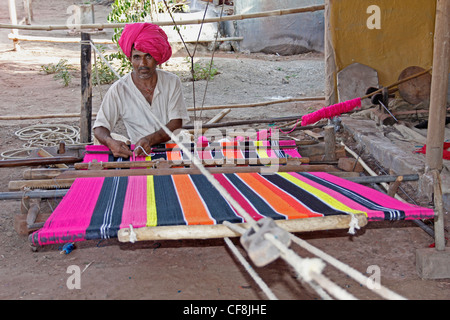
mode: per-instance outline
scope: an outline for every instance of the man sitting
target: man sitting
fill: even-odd
[[[183,123],[188,121],[189,117],[184,100],[180,79],[176,75],[156,68],[171,58],[172,52],[166,33],[158,26],[148,23],[135,23],[126,25],[119,41],[119,45],[126,56],[130,59],[133,70],[112,85],[105,96],[102,103],[93,127],[95,136],[100,143],[109,147],[115,157],[128,157],[134,154],[125,142],[115,139],[111,136],[111,132],[119,119],[122,119],[131,143],[135,145],[135,156],[150,152],[151,146],[168,141],[170,138],[160,126],[154,120],[153,115],[159,119],[172,132],[182,127]]]

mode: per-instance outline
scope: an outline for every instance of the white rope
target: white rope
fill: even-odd
[[[345,264],[324,252],[305,241],[291,234],[291,240],[298,245],[303,248],[307,250],[349,276],[362,285],[367,286],[371,280],[353,268]],[[405,298],[385,287],[380,284],[380,289],[373,289],[369,287],[368,288],[382,297],[386,299],[393,300],[405,300]]]
[[[278,299],[267,285],[262,279],[254,270],[249,263],[248,263],[229,238],[225,237],[227,238],[224,238],[225,242],[236,257],[253,279],[259,286],[266,295],[270,300],[278,300]]]
[[[99,51],[91,40],[87,41],[80,41],[81,44],[90,44],[92,48],[93,48],[103,61],[110,69],[115,75],[118,79],[122,79],[121,78],[120,74],[116,71],[106,59],[103,54]]]
[[[42,147],[57,146],[62,140],[68,145],[83,145],[79,142],[80,136],[79,129],[77,126],[73,126],[62,124],[36,124],[20,129],[15,132],[15,136],[21,140],[27,142],[22,145],[22,148],[8,150],[1,153],[0,156],[4,159],[17,159],[29,157],[30,153],[38,148]]]
[[[129,235],[130,241],[131,243],[135,243],[137,240],[137,236],[133,228],[132,224],[129,225],[130,231],[130,237]]]

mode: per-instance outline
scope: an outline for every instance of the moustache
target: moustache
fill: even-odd
[[[139,67],[138,69],[139,71],[146,70],[144,71],[148,71],[151,69],[148,67]]]

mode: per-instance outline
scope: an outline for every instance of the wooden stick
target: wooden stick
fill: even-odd
[[[63,163],[68,164],[75,163],[83,161],[83,157],[75,157],[63,156],[65,157],[42,158],[32,158],[20,159],[0,160],[0,168],[5,167],[33,166],[51,165]]]
[[[81,99],[80,122],[80,143],[90,143],[91,141],[92,102],[92,92],[91,69],[91,45],[83,43],[81,45],[81,57],[80,61],[81,67]],[[81,38],[82,42],[87,42],[91,39],[89,34],[81,32]]]
[[[19,200],[25,198],[23,197],[27,197],[31,199],[37,199],[35,198],[45,199],[58,198],[62,197],[67,194],[68,189],[61,189],[59,190],[34,190],[23,192],[25,191],[19,192],[0,192],[0,200]]]
[[[443,202],[442,186],[442,182],[440,174],[438,170],[433,170],[432,173],[433,177],[434,203],[436,210],[437,215],[434,222],[435,230],[435,247],[437,251],[444,251],[446,246],[445,235],[445,222]]]
[[[431,71],[434,68],[430,68],[426,70],[425,70],[414,75],[412,75],[404,79],[398,81],[386,87],[388,89],[398,86],[398,85],[416,78],[421,76]],[[381,88],[381,89],[361,97],[361,100],[372,97],[373,96],[379,93],[383,92],[384,88]]]
[[[188,111],[212,110],[218,109],[229,108],[247,108],[258,107],[276,104],[287,103],[291,102],[312,101],[324,101],[325,97],[304,97],[300,98],[290,98],[271,101],[267,101],[254,103],[243,104],[225,105],[210,106],[197,108],[188,108]]]
[[[36,180],[47,179],[51,179],[57,176],[63,172],[70,169],[50,168],[30,168],[32,169],[27,169],[23,171],[22,175],[23,179],[28,180]]]
[[[443,146],[445,138],[445,124],[449,73],[450,65],[450,1],[446,0],[438,0],[436,15],[434,51],[433,66],[433,70],[430,99],[430,109],[428,125],[426,163],[426,168],[430,170],[438,169],[439,171],[443,169]]]
[[[96,168],[92,170],[107,169],[117,169],[153,167],[156,166],[163,168],[168,168],[172,166],[191,166],[192,162],[189,160],[180,160],[176,161],[168,160],[152,160],[148,161],[141,161],[109,162],[76,163],[74,166],[76,170],[82,170]],[[202,160],[203,165],[250,165],[262,165],[276,162],[281,165],[288,164],[304,164],[309,163],[309,158],[280,158],[274,159],[262,158],[256,158],[254,159],[212,159]]]
[[[205,123],[208,124],[216,123],[218,122],[222,119],[230,112],[231,112],[231,108],[226,108],[221,111],[214,117],[207,122]]]
[[[57,189],[70,188],[75,179],[47,179],[43,180],[26,180],[10,181],[7,188],[11,191],[15,191],[24,190],[25,188],[34,189]]]
[[[178,26],[187,25],[209,23],[228,21],[234,21],[248,19],[276,16],[309,12],[324,10],[325,6],[323,5],[316,5],[318,6],[313,6],[294,9],[287,9],[268,11],[256,13],[224,16],[217,18],[212,18],[189,20],[181,20],[175,22]],[[44,25],[34,25],[0,24],[0,28],[28,30],[41,30],[48,31],[74,29],[97,29],[99,30],[117,28],[124,28],[127,23],[107,23],[105,24],[88,24]],[[173,26],[174,22],[171,20],[169,21],[155,21],[152,23],[162,26]]]
[[[221,224],[216,225],[203,225],[181,226],[164,226],[154,227],[132,228],[136,237],[136,241],[153,240],[170,240],[193,239],[209,239],[229,237],[238,237],[242,235]],[[315,218],[309,218],[289,220],[275,220],[275,223],[280,227],[289,232],[306,232],[326,230],[348,229],[351,221],[351,215],[341,215],[337,216],[331,216]],[[118,231],[118,240],[121,242],[130,242],[131,229],[125,228]],[[358,225],[362,227],[367,225],[367,217],[361,213],[354,216],[358,219]],[[247,223],[241,223],[237,226],[247,229],[251,226]]]
[[[300,116],[291,116],[289,117],[279,118],[265,119],[243,120],[227,122],[219,123],[208,124],[204,124],[203,123],[202,128],[210,128],[229,127],[241,125],[254,124],[265,123],[269,123],[282,122],[296,120],[302,117]],[[185,129],[195,129],[194,125],[187,125],[182,127]]]
[[[389,196],[394,197],[397,192],[400,185],[403,180],[403,178],[402,176],[398,176],[396,180],[390,185],[387,193]]]
[[[76,44],[80,43],[80,40],[75,38],[48,37],[37,36],[19,35],[14,34],[10,33],[8,36],[9,39],[15,41],[25,41],[38,42],[61,43],[71,43]],[[219,41],[217,42],[232,41],[241,41],[245,38],[241,37],[223,37],[215,39],[206,39],[202,38],[198,40],[188,39],[183,41],[187,43],[194,42],[212,42]],[[110,39],[93,39],[92,41],[96,44],[108,44],[115,45],[116,43]],[[182,42],[181,39],[175,39],[170,41],[171,43],[176,42]]]
[[[97,177],[131,176],[162,175],[191,174],[201,174],[200,170],[191,167],[189,168],[147,169],[142,169],[138,168],[130,170],[67,170],[59,175],[54,179],[67,179],[74,178]],[[244,166],[222,167],[207,167],[206,169],[213,174],[220,173],[224,174],[229,173],[247,173],[256,172],[260,173],[281,172],[333,172],[339,172],[341,171],[332,165],[312,165],[308,164],[300,165],[276,165],[276,163],[272,162],[272,166]]]
[[[396,175],[371,176],[351,177],[345,178],[348,180],[356,183],[363,184],[376,183],[380,183],[395,182],[400,176],[402,179],[402,181],[415,181],[419,180],[419,175],[417,174],[412,174],[408,175],[402,175],[404,176]]]

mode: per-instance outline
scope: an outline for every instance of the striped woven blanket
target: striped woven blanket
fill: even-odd
[[[30,240],[35,245],[43,245],[95,239],[103,239],[117,237],[118,229],[131,227],[136,228],[151,226],[189,225],[205,225],[220,224],[226,221],[236,223],[245,221],[211,184],[203,175],[170,175],[168,176],[145,176],[78,178],[42,228],[31,235]],[[404,203],[375,190],[326,173],[286,173],[281,172],[272,174],[250,173],[217,174],[213,176],[241,206],[256,220],[266,217],[276,219],[297,219],[335,215],[347,215],[353,213],[364,213],[369,221],[417,219],[429,219],[434,217],[433,210]],[[85,159],[92,158],[90,154]]]

